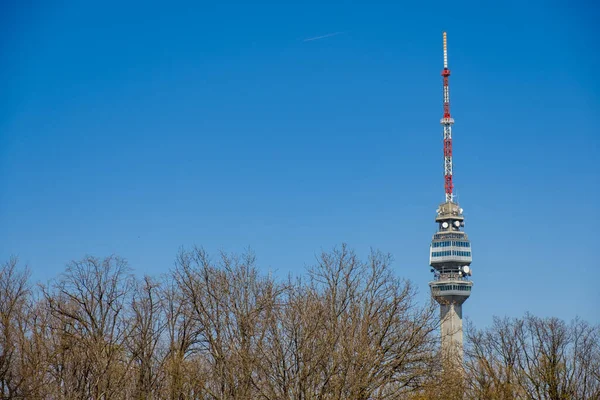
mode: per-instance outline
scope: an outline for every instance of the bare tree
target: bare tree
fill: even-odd
[[[265,320],[266,314],[274,299],[271,282],[260,277],[254,266],[254,257],[250,252],[240,257],[222,254],[217,263],[213,263],[204,250],[196,248],[190,252],[181,252],[178,257],[174,277],[183,296],[189,300],[192,312],[186,317],[192,320],[197,328],[195,335],[199,350],[195,356],[196,362],[204,367],[203,387],[199,388],[198,397],[220,399],[243,399],[252,398],[259,389],[257,370],[258,349],[265,338]]]
[[[268,327],[266,349],[261,349],[272,368],[268,374],[269,389],[264,398],[317,399],[373,399],[394,398],[420,388],[430,369],[437,343],[435,334],[436,324],[434,307],[418,307],[414,302],[414,291],[409,283],[393,277],[390,270],[391,257],[378,252],[372,252],[367,262],[363,262],[345,246],[321,255],[316,266],[310,268],[308,283],[290,281],[282,298],[285,302],[282,307],[275,307],[267,316]]]
[[[127,385],[125,386],[133,360],[125,352],[126,339],[130,332],[130,326],[126,316],[126,308],[130,302],[133,282],[125,261],[117,257],[109,257],[102,260],[92,257],[87,257],[82,260],[71,262],[66,271],[45,294],[46,303],[53,319],[51,326],[54,345],[53,361],[51,368],[56,380],[56,388],[61,398],[82,398],[105,399],[125,398]]]
[[[199,349],[197,341],[199,328],[196,320],[189,316],[193,313],[191,300],[182,293],[174,280],[166,278],[161,292],[165,309],[166,337],[166,352],[163,364],[163,372],[165,379],[161,393],[161,398],[173,400],[194,399],[193,394],[202,392],[204,385],[203,361],[197,357]]]
[[[29,328],[28,319],[30,304],[30,288],[28,283],[29,273],[26,269],[19,269],[17,259],[12,258],[0,267],[0,396],[10,398],[25,398],[33,383],[28,375],[27,332]]]
[[[161,340],[166,327],[166,320],[164,316],[164,302],[161,298],[161,284],[146,276],[140,281],[136,282],[130,311],[131,315],[130,320],[131,328],[126,340],[128,350],[133,362],[133,371],[135,386],[133,393],[133,398],[141,400],[152,399],[157,392],[164,377],[162,373],[163,363],[165,359],[164,348],[161,348]]]

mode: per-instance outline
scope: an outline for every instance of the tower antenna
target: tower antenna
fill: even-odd
[[[443,58],[444,68],[441,74],[443,78],[443,117],[440,122],[443,127],[443,139],[444,161],[444,176],[445,196],[446,202],[453,202],[453,171],[452,148],[452,126],[455,120],[451,117],[450,110],[449,83],[450,71],[448,67],[447,44],[447,36],[446,32],[443,32]]]

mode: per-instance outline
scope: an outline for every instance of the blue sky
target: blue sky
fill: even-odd
[[[455,186],[473,245],[474,290],[464,312],[476,325],[487,326],[493,315],[519,316],[527,311],[569,319],[577,315],[599,324],[600,292],[595,282],[599,269],[599,137],[596,128],[600,105],[598,7],[592,2],[435,2],[237,2],[155,2],[78,2],[66,0],[52,3],[38,1],[3,3],[0,27],[0,74],[3,90],[0,99],[0,260],[16,255],[30,267],[36,280],[44,281],[60,273],[69,259],[117,254],[127,258],[136,272],[157,275],[168,271],[180,246],[203,245],[209,252],[255,250],[261,268],[282,275],[302,273],[320,251],[345,241],[361,255],[372,247],[395,255],[394,270],[419,286],[421,302],[428,296],[428,246],[435,229],[435,210],[443,198],[441,119],[441,33],[448,31],[454,142]],[[316,40],[306,39],[340,33]]]

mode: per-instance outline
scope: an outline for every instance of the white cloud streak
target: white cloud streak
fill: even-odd
[[[325,35],[314,37],[308,38],[303,40],[303,42],[306,42],[318,40],[335,36],[336,36],[341,34],[345,32],[333,32],[335,33],[330,33]]]

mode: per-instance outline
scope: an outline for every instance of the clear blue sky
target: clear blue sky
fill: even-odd
[[[568,319],[578,316],[600,323],[599,259],[600,185],[598,120],[600,107],[598,6],[592,2],[451,2],[224,2],[75,2],[3,2],[0,27],[0,260],[17,254],[41,282],[57,275],[68,261],[88,254],[103,256],[115,253],[127,258],[137,273],[160,274],[170,269],[179,246],[203,245],[209,252],[255,250],[261,269],[297,274],[314,261],[315,254],[345,241],[362,255],[371,247],[394,254],[396,272],[418,284],[421,302],[428,296],[428,246],[435,229],[435,210],[443,198],[441,126],[441,33],[448,30],[454,128],[455,184],[473,246],[474,291],[464,311],[477,325],[488,325],[493,315],[521,316],[526,311]]]

